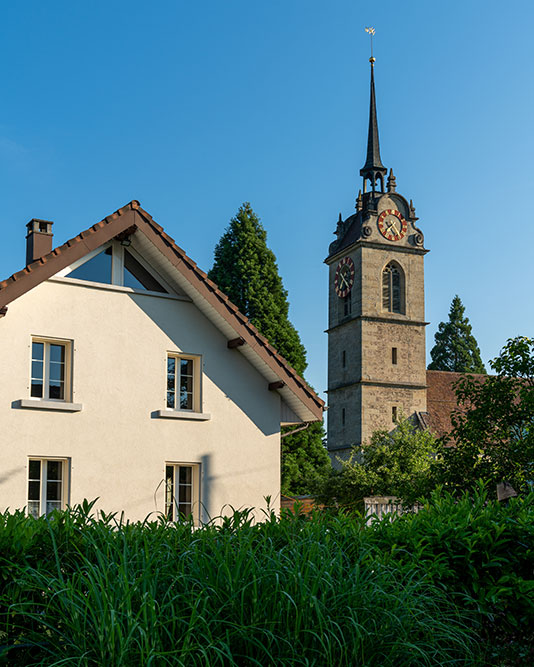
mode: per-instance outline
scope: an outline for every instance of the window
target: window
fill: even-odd
[[[346,352],[344,349],[342,352],[342,368],[346,368]]]
[[[95,282],[125,286],[138,290],[144,290],[163,293],[168,293],[168,291],[144,264],[142,259],[132,248],[128,249],[118,241],[114,241],[85,257],[61,274],[66,277]]]
[[[112,280],[112,247],[108,246],[103,250],[99,252],[90,259],[82,263],[67,275],[67,277],[102,283],[111,284]]]
[[[397,349],[398,348],[394,347],[392,349],[392,363],[393,365],[397,365],[398,361]]]
[[[197,356],[188,356],[169,354],[167,358],[167,374],[166,407],[175,410],[184,410],[200,412],[200,358]]]
[[[342,408],[342,426],[345,426],[345,408]]]
[[[199,485],[200,481],[199,468],[199,464],[172,464],[168,463],[165,467],[165,515],[168,520],[175,521],[192,517],[195,522],[198,522],[199,496]]]
[[[63,401],[70,400],[70,367],[71,345],[68,341],[61,341],[32,338],[31,381],[30,395],[34,398]]]
[[[385,311],[396,313],[403,313],[403,278],[401,268],[394,262],[390,262],[384,269],[382,275],[382,306]]]
[[[397,422],[398,410],[397,406],[392,406],[392,422]]]
[[[28,466],[28,493],[27,510],[28,514],[36,518],[42,515],[48,515],[54,510],[62,510],[65,504],[65,481],[67,474],[67,461],[63,459],[29,459]]]

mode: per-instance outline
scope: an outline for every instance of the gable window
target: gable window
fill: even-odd
[[[183,410],[200,412],[200,358],[195,356],[176,354],[169,354],[167,358],[167,374],[166,407],[175,410]]]
[[[396,262],[391,262],[383,269],[382,276],[382,307],[384,311],[395,313],[402,313],[404,300],[403,295],[403,291],[404,287],[402,270]]]
[[[30,458],[28,462],[28,488],[27,511],[30,516],[37,517],[50,514],[54,510],[61,510],[65,506],[67,467],[67,461],[63,459],[44,459]]]
[[[67,277],[107,284],[112,284],[112,245],[98,252],[88,260],[82,263],[67,275]]]
[[[38,338],[32,338],[31,377],[30,395],[34,398],[62,401],[70,400],[70,370],[71,344],[67,341],[50,340]]]
[[[197,523],[198,521],[199,497],[199,485],[200,481],[199,468],[199,464],[183,464],[167,463],[165,467],[165,515],[167,519],[171,521],[186,520],[192,518]]]
[[[119,241],[113,241],[90,254],[77,262],[64,273],[65,277],[94,282],[129,287],[133,289],[164,293],[168,293],[168,291],[155,276],[139,255],[129,246],[128,248]]]

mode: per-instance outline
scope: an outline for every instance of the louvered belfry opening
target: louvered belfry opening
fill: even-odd
[[[384,269],[382,275],[382,306],[385,311],[396,313],[402,313],[403,309],[402,286],[403,280],[400,267],[394,262],[390,262]]]

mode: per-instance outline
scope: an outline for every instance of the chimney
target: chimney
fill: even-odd
[[[53,222],[39,219],[32,219],[27,225],[28,232],[26,238],[26,265],[28,265],[45,255],[51,252],[53,235],[52,228]]]

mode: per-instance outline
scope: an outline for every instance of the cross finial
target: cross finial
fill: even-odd
[[[371,53],[370,62],[373,63],[375,62],[375,58],[373,56],[373,37],[375,33],[375,28],[373,27],[367,27],[366,26],[365,31],[369,34],[370,38]]]

